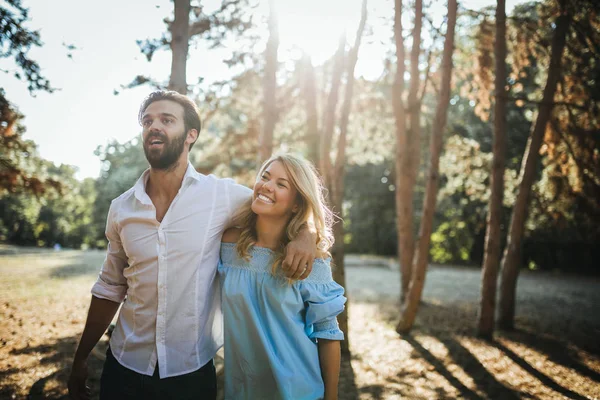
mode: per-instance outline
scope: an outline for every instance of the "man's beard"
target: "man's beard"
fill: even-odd
[[[150,165],[153,169],[167,170],[176,164],[184,148],[186,137],[186,132],[184,132],[170,141],[167,136],[158,132],[149,134],[143,146],[145,155]],[[150,141],[155,138],[159,139],[164,143],[162,149],[150,149]]]

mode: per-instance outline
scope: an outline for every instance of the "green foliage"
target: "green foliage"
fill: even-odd
[[[25,128],[21,125],[21,121],[24,117],[7,99],[4,89],[0,87],[0,148],[4,151],[0,152],[0,197],[10,193],[15,194],[23,192],[28,192],[37,195],[43,194],[49,188],[59,188],[59,183],[47,178],[44,167],[37,156],[35,143],[23,139]],[[26,82],[30,93],[42,90],[50,93],[54,91],[49,82],[41,73],[41,69],[37,62],[28,57],[28,53],[31,48],[42,45],[39,33],[28,29],[25,25],[28,20],[28,9],[23,7],[20,0],[6,0],[0,7],[0,59],[12,59],[18,68],[12,73],[16,79]],[[8,74],[9,70],[0,70]]]
[[[437,227],[432,235],[431,248],[432,261],[443,263],[476,261],[482,251],[475,248],[476,239],[482,235],[485,230],[486,203],[489,196],[489,189],[488,185],[491,154],[481,152],[479,143],[475,140],[462,138],[456,134],[447,139],[445,151],[440,160],[440,166],[442,186],[438,195],[438,204],[434,222]]]
[[[141,142],[137,137],[125,143],[121,143],[114,141],[103,147],[98,147],[95,153],[103,161],[102,173],[95,183],[95,190],[97,194],[94,201],[93,208],[94,211],[92,219],[95,233],[95,246],[100,246],[106,243],[104,235],[106,220],[111,201],[132,187],[145,169],[149,167],[146,160]]]
[[[17,193],[7,193],[0,197],[0,241],[6,241],[23,245],[51,246],[57,243],[65,247],[75,248],[95,246],[96,231],[91,223],[94,210],[93,205],[96,194],[93,180],[89,178],[80,183],[75,177],[76,170],[73,166],[62,165],[58,167],[46,161],[37,160],[44,165],[49,175],[60,184],[60,190],[54,189],[46,191],[42,194],[34,194],[29,191],[21,191]]]
[[[4,92],[0,87],[0,147],[2,151],[0,155],[0,196],[25,192],[36,195],[40,195],[50,189],[56,189],[60,187],[60,183],[48,176],[46,165],[38,156],[36,146],[33,141],[22,139],[26,129],[21,124],[23,116],[17,111],[13,107],[4,96]]]
[[[29,57],[28,53],[32,46],[41,46],[42,44],[39,33],[26,28],[25,23],[29,20],[28,9],[23,7],[20,0],[5,0],[9,7],[0,6],[0,58],[13,58],[19,69],[13,73],[14,77],[20,80],[27,82],[28,88],[31,92],[38,90],[53,92],[50,82],[42,75],[40,65]]]
[[[397,237],[394,201],[395,193],[394,181],[390,165],[368,163],[363,165],[353,165],[348,168],[345,180],[344,209],[344,223],[346,235],[346,251],[352,253],[364,253],[388,255],[395,255],[397,251]]]

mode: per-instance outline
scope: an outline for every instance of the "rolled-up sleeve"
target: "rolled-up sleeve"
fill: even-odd
[[[123,274],[123,270],[127,265],[127,256],[123,248],[119,234],[117,214],[117,206],[114,201],[111,204],[108,214],[105,233],[108,241],[107,253],[99,276],[91,291],[92,295],[96,297],[120,303],[124,300],[127,292],[127,281]]]
[[[343,311],[346,300],[343,287],[333,281],[326,283],[303,283],[302,293],[306,308],[305,320],[308,336],[314,340],[320,339],[337,340],[343,340],[344,336],[338,325],[337,319],[337,315]]]

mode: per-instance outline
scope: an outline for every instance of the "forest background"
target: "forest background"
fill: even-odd
[[[591,3],[580,11],[567,37],[559,85],[553,100],[556,105],[545,129],[527,214],[520,267],[596,274],[600,223],[598,104],[600,89],[598,57],[598,14]],[[26,139],[27,118],[2,90],[2,148],[0,178],[0,240],[20,245],[102,248],[106,244],[103,231],[109,202],[132,185],[147,166],[137,133],[129,141],[99,145],[96,152],[103,165],[98,178],[75,179],[77,166],[57,165],[36,155],[36,143]],[[492,155],[494,68],[494,6],[475,11],[459,7],[447,123],[439,169],[440,179],[429,252],[431,262],[480,265],[483,260]],[[258,164],[259,142],[271,105],[264,101],[268,59],[264,52],[269,33],[268,22],[252,18],[256,4],[246,1],[226,1],[211,14],[204,14],[201,4],[192,5],[190,42],[203,41],[214,47],[227,46],[231,56],[226,62],[235,73],[229,80],[203,85],[185,82],[185,91],[197,100],[205,124],[198,144],[190,157],[198,170],[251,184]],[[343,218],[345,251],[396,256],[398,245],[395,203],[396,181],[396,134],[392,99],[396,59],[393,36],[393,17],[367,19],[362,40],[383,40],[372,35],[373,26],[390,28],[381,58],[382,74],[376,79],[355,78],[347,132],[344,166],[342,208],[335,211]],[[506,140],[505,194],[502,205],[501,228],[505,234],[518,190],[518,175],[530,132],[541,102],[549,66],[549,55],[556,5],[551,1],[518,4],[507,19]],[[336,76],[336,55],[313,67],[308,54],[296,49],[295,56],[277,64],[272,150],[292,150],[312,158],[312,128],[324,137],[329,129],[334,156],[340,128],[334,121],[342,117],[342,100],[330,111],[332,94],[341,96],[349,75]],[[434,24],[429,14],[434,2],[425,5],[422,16],[423,43],[418,56],[420,122],[419,153],[428,154],[442,69],[440,65],[446,17]],[[32,94],[54,89],[40,66],[26,57],[29,48],[43,44],[37,32],[27,30],[27,8],[18,1],[8,1],[1,18],[18,20],[23,42],[12,44],[10,35],[3,31],[3,58],[17,57],[17,68],[4,71],[28,82]],[[430,159],[425,155],[418,163],[413,199],[415,228],[420,219]],[[170,51],[169,30],[162,38],[139,41],[140,49],[151,63],[154,52]],[[130,86],[168,87],[170,82],[159,77],[136,76]],[[410,44],[414,10],[405,9],[405,40]],[[352,50],[353,31],[343,39],[344,50]],[[410,85],[410,71],[405,72],[406,88]],[[393,13],[392,4],[387,4],[390,17]],[[77,55],[77,48],[64,50]],[[307,102],[314,101],[312,111]]]

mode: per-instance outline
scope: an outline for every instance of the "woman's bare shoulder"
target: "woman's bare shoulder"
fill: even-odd
[[[225,243],[235,243],[237,242],[239,238],[241,233],[241,229],[236,227],[232,227],[232,228],[227,229],[223,234],[221,241]]]

